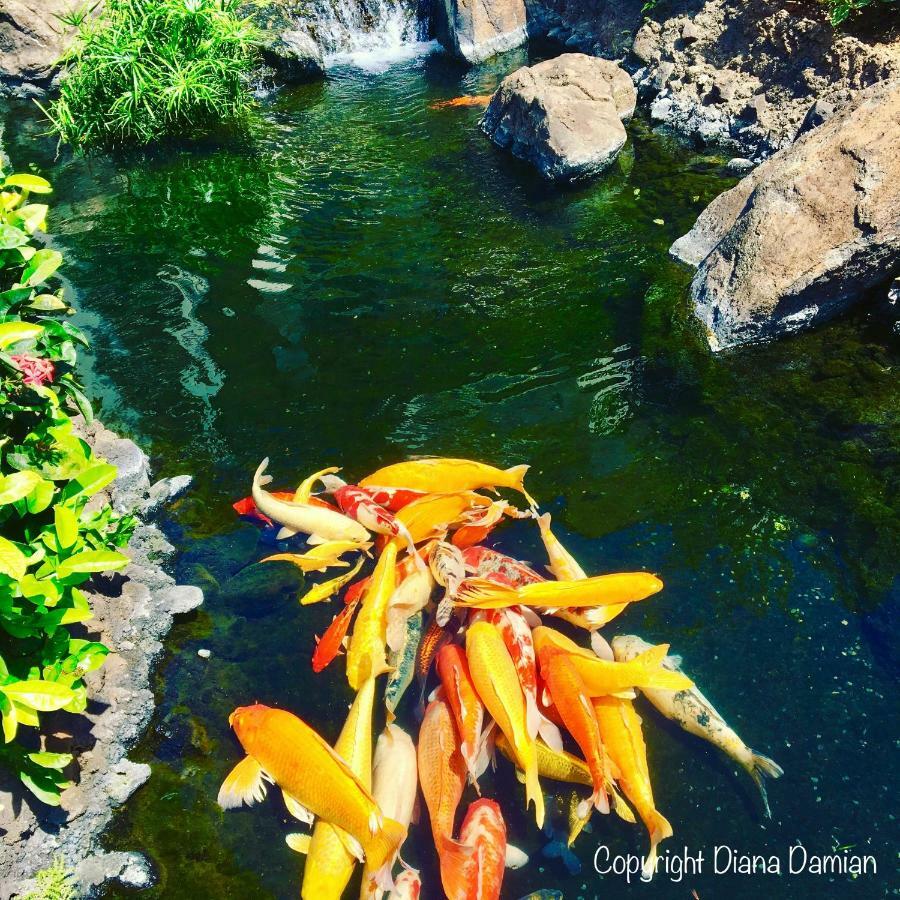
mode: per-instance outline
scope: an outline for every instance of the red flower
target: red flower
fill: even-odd
[[[39,385],[51,383],[55,375],[54,367],[51,361],[47,359],[22,355],[12,355],[11,358],[23,373],[23,379],[26,384]]]

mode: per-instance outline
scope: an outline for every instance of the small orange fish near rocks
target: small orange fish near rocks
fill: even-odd
[[[431,109],[439,110],[451,108],[461,108],[487,106],[493,94],[486,94],[484,95],[465,95],[447,100],[434,102],[428,106]]]

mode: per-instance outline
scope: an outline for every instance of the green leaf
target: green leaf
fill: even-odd
[[[45,204],[28,204],[19,208],[14,215],[14,219],[30,234],[39,229],[45,228],[46,224],[46,218],[49,207]]]
[[[99,550],[83,551],[61,562],[57,569],[58,577],[65,578],[75,574],[95,573],[120,570],[126,567],[130,562],[129,557],[115,551]]]
[[[36,797],[48,806],[59,806],[61,789],[68,786],[67,782],[59,784],[45,773],[32,775],[24,771],[20,771],[19,775],[21,780]]]
[[[67,501],[82,497],[90,497],[114,481],[117,474],[116,468],[108,463],[99,463],[84,470],[64,488],[62,493],[63,499]]]
[[[40,680],[25,680],[5,685],[0,685],[0,690],[16,702],[39,712],[50,712],[60,709],[69,703],[74,697],[74,693],[71,688],[56,682]]]
[[[33,310],[41,312],[55,312],[65,310],[69,308],[69,304],[58,296],[53,294],[43,294],[36,297],[27,304],[27,308]]]
[[[41,283],[54,274],[63,262],[62,254],[58,251],[44,248],[35,253],[23,273],[20,284],[33,287]]]
[[[47,194],[52,192],[52,186],[47,180],[38,176],[27,174],[14,174],[7,177],[3,183],[2,187],[16,187],[38,194]]]
[[[4,695],[0,695],[0,716],[2,716],[2,729],[4,741],[7,744],[13,741],[17,733],[18,723],[15,705]]]
[[[26,573],[27,564],[25,556],[17,546],[7,539],[0,535],[0,574],[4,574],[16,580],[21,579]]]
[[[65,550],[71,547],[75,542],[78,536],[79,528],[78,518],[70,508],[58,504],[54,509],[54,524],[59,545],[61,549]]]
[[[62,770],[72,762],[74,757],[71,754],[65,753],[46,752],[36,752],[28,754],[28,758],[37,765],[43,768],[48,768],[56,770]]]
[[[74,587],[72,590],[72,606],[64,610],[60,623],[64,625],[87,621],[93,618],[93,613],[89,603],[85,595]]]
[[[79,677],[90,672],[100,668],[111,651],[104,644],[97,642],[86,642],[77,652],[73,654],[76,660],[76,669]]]
[[[26,501],[28,511],[32,514],[38,514],[48,508],[52,502],[55,489],[55,485],[50,481],[41,479],[35,486]]]
[[[30,323],[19,321],[13,321],[0,324],[0,350],[5,349],[21,341],[33,339],[39,336],[44,330],[43,326],[34,323]]]
[[[27,234],[21,229],[3,222],[0,226],[0,250],[12,249],[22,246],[28,242],[29,238]]]
[[[7,476],[0,477],[0,506],[11,504],[28,496],[43,479],[36,473],[32,471],[14,472]]]
[[[70,383],[65,386],[67,391],[74,401],[79,411],[84,418],[87,424],[93,423],[93,410],[89,400],[81,390],[73,384]]]

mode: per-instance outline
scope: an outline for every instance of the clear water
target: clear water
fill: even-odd
[[[351,477],[414,453],[468,455],[505,464],[531,462],[530,488],[552,513],[560,536],[588,571],[648,567],[664,576],[666,591],[621,618],[615,629],[670,642],[698,683],[750,745],[781,762],[786,776],[770,787],[773,821],[763,821],[752,783],[715,752],[643,708],[658,806],[676,827],[670,850],[711,853],[717,844],[783,858],[797,840],[817,854],[848,845],[877,857],[878,875],[818,877],[702,874],[674,884],[662,874],[648,887],[594,874],[590,862],[599,841],[618,852],[642,852],[643,830],[600,817],[574,847],[583,871],[572,875],[522,812],[522,792],[503,764],[485,792],[502,798],[512,841],[532,853],[531,864],[507,877],[505,898],[551,887],[576,897],[731,898],[882,898],[896,893],[897,580],[898,345],[885,324],[865,311],[790,341],[716,357],[709,355],[687,312],[688,273],[667,259],[666,249],[714,196],[731,184],[718,158],[697,153],[635,121],[620,161],[605,177],[579,190],[556,192],[488,143],[477,129],[478,110],[432,110],[428,104],[465,93],[486,93],[525,57],[515,55],[467,72],[436,55],[377,74],[336,66],[325,81],[267,99],[250,146],[166,151],[151,157],[83,160],[60,154],[27,109],[6,112],[8,150],[20,166],[30,160],[57,185],[52,227],[95,350],[87,380],[104,418],[146,444],[159,475],[193,472],[197,483],[165,524],[181,552],[177,575],[207,591],[205,608],[175,630],[157,679],[159,708],[138,756],[153,763],[154,778],[127,806],[109,840],[110,846],[146,849],[160,878],[149,897],[297,897],[302,861],[282,843],[288,827],[278,802],[224,816],[213,803],[220,781],[240,755],[225,721],[232,707],[256,700],[287,706],[334,739],[350,698],[340,664],[316,677],[308,665],[314,642],[335,611],[327,605],[300,610],[292,574],[244,568],[267,552],[253,527],[234,520],[229,503],[248,492],[252,470],[268,454],[277,481],[287,487],[323,464],[343,464]],[[424,821],[409,840],[407,856],[424,870],[428,898],[439,896],[432,847]],[[531,529],[514,527],[497,535],[497,545],[540,564],[543,555]]]

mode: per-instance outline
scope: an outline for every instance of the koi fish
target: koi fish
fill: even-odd
[[[541,608],[572,607],[591,607],[634,602],[647,598],[662,589],[663,583],[656,576],[642,572],[595,576],[581,581],[569,582],[542,581],[513,588],[479,577],[470,578],[462,583],[456,604],[476,608],[503,608],[516,605]]]
[[[453,601],[465,576],[465,565],[461,552],[458,547],[439,540],[435,545],[429,560],[429,565],[435,581],[445,589],[445,595],[437,607],[436,622],[443,627],[448,623],[453,611]]]
[[[301,605],[310,605],[328,600],[356,576],[363,564],[364,560],[361,556],[354,568],[346,573],[314,586],[300,598]]]
[[[528,732],[526,722],[526,704],[514,663],[499,632],[489,622],[482,621],[469,625],[466,634],[466,655],[473,683],[484,705],[515,750],[516,758],[526,777],[526,806],[534,802],[537,825],[541,828],[544,818],[544,803],[539,781],[535,742]]]
[[[479,754],[484,716],[484,707],[473,684],[464,650],[457,644],[445,644],[438,653],[436,659],[436,667],[443,686],[444,696],[453,714],[460,739],[459,748],[468,770],[470,782],[477,785],[477,779],[485,768],[479,766]]]
[[[535,652],[531,630],[518,607],[511,607],[504,610],[488,610],[487,620],[497,627],[515,665],[526,702],[526,722],[529,735],[534,739],[539,733],[546,743],[556,749],[561,750],[563,743],[558,727],[541,713],[537,700],[537,678]]]
[[[400,526],[393,514],[376,503],[367,492],[332,475],[327,475],[322,479],[326,489],[333,497],[344,514],[357,521],[372,532],[393,536],[400,534]]]
[[[429,569],[423,565],[421,569],[413,568],[415,561],[409,557],[398,564],[396,576],[397,585],[390,599],[387,612],[386,639],[388,647],[395,653],[400,651],[406,639],[407,630],[406,625],[408,619],[414,614],[423,610],[429,601],[434,584],[434,580]]]
[[[316,543],[329,540],[348,540],[357,543],[365,543],[369,537],[368,531],[361,525],[341,513],[308,503],[296,503],[276,499],[274,495],[264,490],[263,486],[272,480],[264,474],[268,464],[268,459],[264,459],[258,468],[253,479],[252,496],[257,509],[276,523],[288,528],[293,532],[303,532],[311,535],[310,540]]]
[[[650,881],[655,870],[658,844],[664,839],[673,836],[672,826],[655,808],[640,718],[635,711],[631,701],[613,697],[601,697],[593,700],[593,706],[604,744],[619,771],[619,784],[645,825],[650,835],[650,850],[645,858],[641,876],[643,881]]]
[[[442,539],[451,526],[458,520],[463,513],[475,506],[490,504],[490,499],[473,492],[448,494],[429,494],[403,507],[397,514],[397,520],[403,525],[415,544],[434,538]]]
[[[442,883],[448,897],[458,897],[465,889],[464,871],[467,860],[472,856],[472,850],[453,839],[454,819],[466,780],[465,764],[457,746],[457,736],[451,711],[447,703],[441,700],[434,700],[428,706],[420,729],[417,753],[419,780],[429,814],[434,842],[438,852]]]
[[[550,561],[549,569],[558,581],[577,581],[584,580],[588,577],[582,568],[558,540],[550,529],[551,515],[547,513],[537,518],[541,537]],[[548,612],[574,624],[592,631],[606,624],[627,608],[627,602],[595,608],[589,611],[573,614],[572,610],[548,610]]]
[[[316,648],[312,657],[312,667],[314,672],[318,673],[328,666],[338,654],[343,644],[359,600],[358,599],[353,603],[346,606],[334,618],[320,640],[317,638]]]
[[[592,777],[593,794],[582,808],[582,814],[586,815],[591,806],[604,813],[610,810],[606,787],[612,780],[609,761],[601,740],[599,727],[584,684],[570,657],[555,647],[539,640],[537,646],[542,677],[554,704],[567,728],[583,753]]]
[[[408,618],[404,624],[406,634],[400,651],[391,651],[388,656],[388,663],[394,670],[390,675],[385,687],[385,704],[388,714],[388,720],[391,721],[402,698],[413,680],[416,662],[423,629],[423,613],[419,611]]]
[[[460,830],[460,842],[474,849],[474,854],[465,866],[466,893],[459,900],[499,900],[501,887],[505,871],[507,841],[506,826],[499,806],[495,801],[482,798],[470,804]]]
[[[340,467],[328,467],[314,473],[302,481],[294,493],[292,500],[297,503],[309,503],[312,496],[312,492],[317,482],[331,476],[340,471]]]
[[[422,890],[422,882],[419,874],[416,870],[406,869],[395,879],[394,887],[387,900],[419,900]]]
[[[374,488],[357,485],[357,488],[367,493],[370,498],[381,507],[395,513],[416,500],[426,497],[429,492],[403,489],[404,488]]]
[[[282,561],[291,563],[305,573],[310,572],[322,571],[331,567],[347,567],[351,564],[339,558],[344,554],[351,551],[360,551],[365,552],[371,546],[370,542],[359,544],[352,541],[328,541],[312,548],[303,554],[289,553],[280,553],[264,558],[261,563]]]
[[[383,816],[373,797],[341,757],[312,729],[300,719],[287,711],[256,704],[236,709],[228,719],[247,755],[226,778],[219,792],[218,802],[225,810],[261,800],[265,794],[267,781],[274,782],[293,801],[292,806],[295,810],[305,809],[309,816],[315,816],[339,828],[347,834],[347,848],[358,858],[365,858],[381,884],[390,882],[390,869],[405,835],[404,826]]]
[[[493,95],[489,94],[485,95],[465,95],[447,100],[437,101],[429,104],[429,108],[435,110],[440,110],[450,108],[459,108],[477,106],[486,106],[490,101]]]
[[[669,648],[668,644],[651,647],[628,662],[612,662],[599,658],[594,652],[580,647],[560,632],[545,626],[534,629],[534,639],[539,651],[542,646],[565,653],[581,679],[589,696],[616,695],[632,692],[634,688],[659,688],[676,691],[688,690],[694,684],[680,672],[667,669],[663,664]]]
[[[463,556],[467,571],[486,579],[515,588],[527,584],[545,581],[543,577],[523,563],[489,548],[481,546],[464,549]]]
[[[378,561],[362,603],[359,615],[355,624],[347,655],[347,678],[352,689],[357,690],[362,683],[369,678],[389,670],[385,652],[387,607],[395,587],[395,571],[397,548],[392,542],[385,549]]]
[[[309,843],[301,890],[302,900],[339,900],[351,878],[357,859],[347,848],[347,834],[341,834],[335,826],[319,818],[315,823]],[[369,679],[358,692],[334,748],[335,753],[344,760],[365,789],[372,790],[372,718],[375,686],[374,679]],[[405,829],[409,823],[401,823]]]
[[[729,756],[751,776],[760,791],[766,817],[772,818],[763,777],[779,778],[783,773],[782,768],[771,759],[750,749],[726,722],[697,686],[679,690],[671,690],[656,688],[640,688],[649,701],[667,718],[675,722],[686,731],[711,743]],[[634,634],[614,638],[612,643],[616,659],[625,662],[637,661],[653,647]],[[668,670],[680,673],[680,658],[668,656],[661,663]]]
[[[257,508],[252,496],[248,496],[232,503],[232,507],[239,516],[253,519],[266,525],[272,526],[274,524],[271,519],[260,512]],[[272,491],[271,496],[279,500],[286,501],[292,501],[294,496],[293,492]]]

